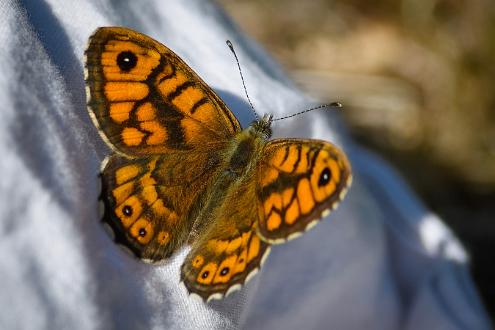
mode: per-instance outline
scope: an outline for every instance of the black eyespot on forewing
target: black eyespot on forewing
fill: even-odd
[[[209,271],[204,271],[201,276],[204,280],[205,279],[208,277],[209,273]]]
[[[118,54],[117,59],[117,64],[119,67],[121,71],[128,72],[134,68],[137,64],[138,57],[132,52],[130,51],[123,51]]]
[[[142,229],[139,229],[139,234],[141,237],[145,237],[147,232],[146,231],[144,228],[140,228]]]
[[[320,174],[319,180],[318,182],[318,186],[321,187],[326,185],[330,182],[331,178],[331,172],[329,168],[327,167],[323,169],[323,170]]]

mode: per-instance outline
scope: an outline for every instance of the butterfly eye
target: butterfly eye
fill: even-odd
[[[134,68],[137,64],[137,58],[135,54],[133,52],[129,51],[126,51],[119,53],[117,57],[117,64],[122,71],[127,72]]]
[[[318,182],[318,186],[323,186],[329,183],[330,181],[331,176],[331,172],[329,168],[327,167],[321,172],[320,177]]]
[[[225,276],[227,273],[228,275],[229,269],[228,267],[227,267],[225,267],[221,270],[220,275]]]
[[[132,207],[128,205],[125,205],[122,210],[123,214],[126,216],[131,216],[133,212]]]

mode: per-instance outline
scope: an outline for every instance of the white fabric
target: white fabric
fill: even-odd
[[[343,147],[349,156],[354,170],[354,183],[347,197],[338,210],[306,235],[282,246],[275,246],[260,274],[242,290],[221,301],[205,304],[189,298],[184,288],[179,286],[179,268],[187,252],[183,249],[162,267],[144,264],[123,253],[107,236],[99,222],[97,197],[99,193],[98,173],[100,162],[109,151],[100,138],[86,111],[83,75],[83,53],[88,37],[99,26],[127,26],[152,36],[174,50],[220,94],[245,126],[252,120],[233,57],[224,42],[230,38],[236,46],[251,97],[260,113],[270,112],[278,116],[303,109],[310,104],[259,47],[241,34],[226,15],[210,2],[202,0],[178,1],[133,1],[1,0],[0,5],[0,94],[2,119],[0,123],[0,194],[0,329],[231,329],[488,329],[490,325],[468,273],[468,256],[447,227],[418,202],[391,168],[350,141],[335,113],[328,116],[317,112],[276,123],[273,128],[276,136],[316,137],[333,141]]]

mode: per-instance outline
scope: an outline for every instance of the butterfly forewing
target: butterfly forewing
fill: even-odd
[[[328,142],[312,140],[285,139],[270,141],[267,145],[258,170],[257,194],[259,218],[258,232],[267,241],[273,243],[281,243],[312,226],[315,222],[331,210],[336,208],[346,191],[351,181],[350,165],[344,153]]]
[[[206,144],[227,139],[240,130],[238,121],[221,100],[179,57],[166,47],[149,37],[129,29],[112,27],[98,29],[90,38],[86,54],[86,83],[88,87],[88,106],[95,123],[100,129],[104,138],[113,149],[129,156],[135,156],[168,152],[178,149],[190,149],[200,144]]]

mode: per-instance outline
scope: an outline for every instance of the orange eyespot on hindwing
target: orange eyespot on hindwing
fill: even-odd
[[[140,218],[132,225],[129,231],[133,238],[134,237],[140,244],[145,244],[149,242],[153,236],[153,226],[150,221],[144,218]]]
[[[217,264],[212,262],[210,262],[202,268],[197,279],[197,282],[203,284],[207,284],[211,283],[215,275],[217,268]]]

